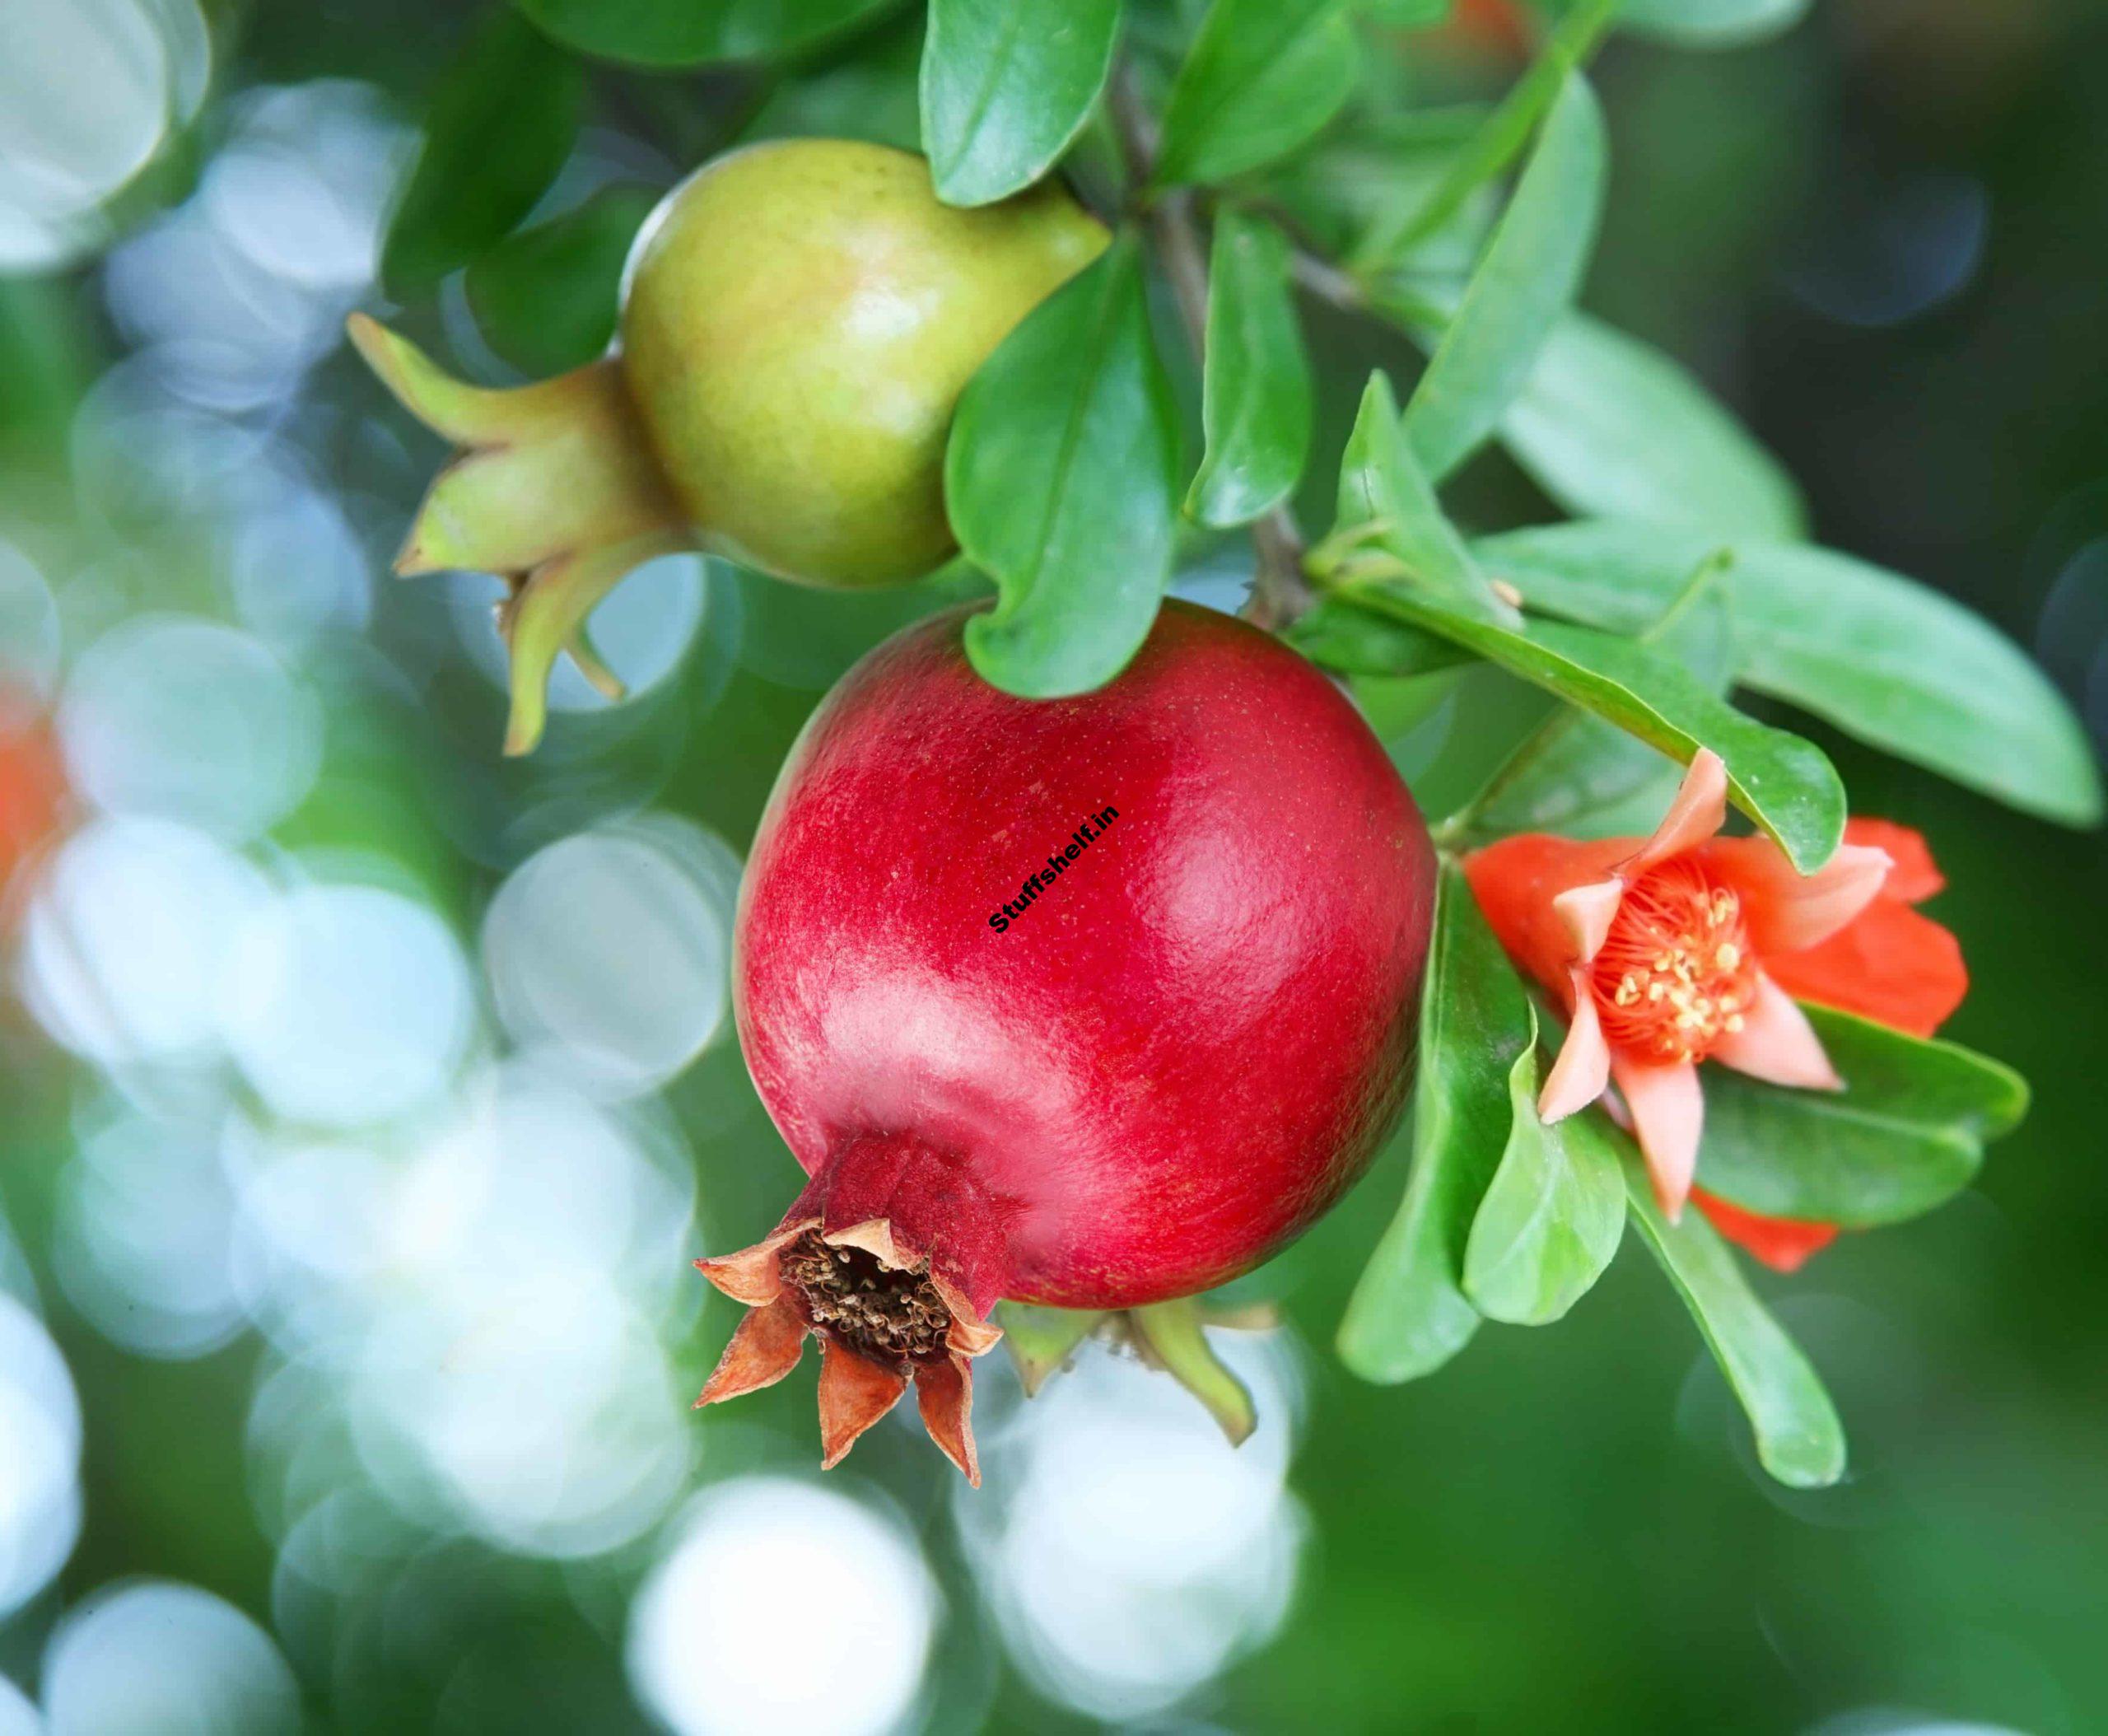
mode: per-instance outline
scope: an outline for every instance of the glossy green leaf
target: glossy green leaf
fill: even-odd
[[[1348,566],[1328,579],[1322,567],[1317,575],[1340,600],[1448,640],[1626,731],[1685,764],[1701,745],[1717,753],[1727,766],[1731,797],[1806,873],[1821,865],[1840,841],[1846,808],[1843,787],[1827,758],[1810,742],[1752,720],[1710,692],[1681,665],[1640,642],[1590,628],[1540,619],[1508,624],[1452,601],[1458,554],[1472,577],[1483,586],[1474,557],[1455,539],[1423,525],[1408,553],[1386,539],[1383,551],[1407,569],[1404,579],[1355,577]],[[1416,468],[1401,454],[1389,472],[1402,501],[1414,493]]]
[[[1985,1143],[2013,1129],[2026,1113],[2029,1090],[2020,1076],[1995,1061],[1950,1043],[1922,1039],[1844,1014],[1810,1005],[1806,1010],[1846,1089],[1838,1093],[1785,1090],[1712,1066],[1705,1072],[1706,1119],[1699,1173],[1704,1186],[1739,1206],[1765,1214],[1866,1227],[1904,1220],[1932,1210],[1970,1184],[1981,1164]]]
[[[615,331],[622,274],[631,243],[660,196],[644,189],[606,188],[568,213],[510,236],[469,267],[464,283],[479,329],[494,350],[529,376],[547,376],[581,366],[604,352]]]
[[[940,198],[953,205],[975,206],[1000,199],[1035,182],[1054,165],[1086,122],[1106,78],[1121,21],[1121,0],[1064,0],[1052,6],[1036,0],[930,0],[920,85],[923,143]]]
[[[1281,636],[1308,659],[1342,674],[1377,677],[1409,677],[1431,674],[1479,660],[1470,651],[1419,628],[1373,613],[1345,600],[1322,595]]]
[[[1154,178],[1161,184],[1215,181],[1249,171],[1288,154],[1310,139],[1336,114],[1351,91],[1359,70],[1357,47],[1341,0],[1214,0],[1167,99]]]
[[[1803,545],[1736,540],[1729,571],[1742,684],[1800,707],[1865,742],[2030,813],[2073,826],[2096,824],[2102,814],[2102,786],[2082,726],[2055,687],[2023,651],[1971,610],[1903,577],[1846,555]],[[1631,630],[1659,609],[1696,561],[1719,549],[1720,539],[1671,528],[1602,521],[1528,530],[1481,540],[1476,552],[1489,569],[1513,583],[1532,605],[1616,630]]]
[[[1211,252],[1203,383],[1204,456],[1185,503],[1188,515],[1210,527],[1229,528],[1256,520],[1290,495],[1300,476],[1310,441],[1313,416],[1313,380],[1290,288],[1289,243],[1279,230],[1262,219],[1226,210],[1217,221]]]
[[[1583,314],[1571,311],[1555,325],[1523,386],[1500,422],[1499,436],[1509,452],[1551,498],[1569,512],[1693,526],[1716,534],[1795,538],[1804,530],[1805,513],[1798,488],[1784,469],[1686,370],[1664,353]]]
[[[895,0],[514,0],[518,8],[554,39],[590,55],[646,66],[683,67],[718,62],[779,58],[807,49],[831,35],[888,9]]]
[[[1622,1136],[1599,1122],[1598,1130],[1623,1155],[1629,1211],[1691,1313],[1751,1422],[1761,1463],[1774,1478],[1794,1488],[1826,1487],[1841,1479],[1846,1467],[1846,1445],[1840,1421],[1814,1369],[1754,1294],[1728,1248],[1695,1208],[1672,1226],[1663,1216],[1637,1154]]]
[[[1258,180],[1258,189],[1291,215],[1311,245],[1327,256],[1351,259],[1355,275],[1429,274],[1462,279],[1477,258],[1497,212],[1496,189],[1489,183],[1474,184],[1425,228],[1416,224],[1484,124],[1486,110],[1475,105],[1445,105],[1392,114],[1350,113],[1326,138],[1271,169]]]
[[[916,18],[898,18],[882,24],[856,42],[855,54],[830,54],[820,66],[800,68],[796,77],[777,80],[740,136],[743,142],[773,138],[828,138],[859,140],[917,153],[923,149],[919,87],[924,35]]]
[[[1365,16],[1380,23],[1400,28],[1426,28],[1441,23],[1450,13],[1455,0],[1355,0],[1359,10]]]
[[[1577,294],[1601,216],[1608,149],[1601,111],[1583,77],[1568,73],[1550,108],[1516,190],[1405,410],[1406,437],[1426,474],[1438,482],[1467,457],[1495,429],[1531,376],[1547,336]]]
[[[1625,1196],[1620,1160],[1591,1116],[1576,1116],[1548,1127],[1537,1116],[1538,1071],[1534,1012],[1530,1018],[1531,1043],[1510,1070],[1509,1089],[1513,1122],[1499,1165],[1473,1220],[1463,1265],[1463,1289],[1478,1311],[1488,1318],[1518,1324],[1541,1325],[1559,1319],[1592,1287],[1614,1257],[1624,1229]]]
[[[1734,804],[1779,845],[1803,874],[1822,866],[1841,839],[1846,806],[1842,785],[1826,756],[1806,740],[1756,721],[1716,697],[1680,665],[1634,640],[1563,623],[1533,620],[1519,632],[1453,618],[1437,628],[1494,662],[1600,716],[1686,764],[1700,746],[1709,748],[1726,763]]]
[[[1355,267],[1364,271],[1381,268],[1449,225],[1470,202],[1520,154],[1571,71],[1584,60],[1608,21],[1616,0],[1581,0],[1566,12],[1532,65],[1454,152],[1439,180],[1417,203],[1395,208],[1386,222],[1372,228],[1353,256]]]
[[[419,296],[502,239],[525,217],[555,179],[576,141],[584,91],[584,70],[574,58],[511,12],[495,13],[441,77],[427,117],[420,154],[389,225],[382,250],[381,274],[390,294],[399,300]]]
[[[1532,1016],[1522,987],[1477,908],[1461,870],[1451,863],[1442,869],[1432,942],[1423,992],[1411,1169],[1404,1199],[1355,1287],[1338,1334],[1338,1352],[1350,1370],[1372,1382],[1399,1383],[1432,1373],[1463,1347],[1481,1318],[1462,1289],[1471,1225],[1509,1142],[1512,1118],[1509,1077],[1532,1039]]]
[[[1056,697],[1086,691],[1112,679],[1139,647],[1152,623],[1171,562],[1178,499],[1178,430],[1168,382],[1154,344],[1136,244],[1122,237],[1098,262],[1032,312],[980,370],[961,398],[947,448],[944,488],[950,520],[968,558],[997,581],[998,607],[969,621],[965,642],[973,666],[995,685],[1028,698]]]
[[[1842,837],[1844,790],[1826,757],[1805,740],[1761,724],[1726,703],[1673,659],[1635,640],[1551,621],[1527,621],[1495,595],[1474,554],[1446,519],[1429,483],[1401,439],[1387,380],[1372,377],[1342,464],[1338,527],[1308,562],[1313,576],[1338,600],[1454,643],[1614,725],[1684,764],[1704,745],[1725,761],[1735,803],[1777,841],[1803,873],[1821,865]],[[1401,576],[1356,577],[1356,562],[1403,570]],[[1635,632],[1675,599],[1656,596]],[[1414,651],[1414,668],[1428,666],[1411,637],[1396,642]],[[1706,557],[1703,550],[1684,571],[1685,580]]]
[[[1379,371],[1370,376],[1341,461],[1334,540],[1352,534],[1410,571],[1415,588],[1467,614],[1494,623],[1513,624],[1519,617],[1496,596],[1463,539],[1443,511],[1429,479],[1411,455],[1388,379]]]
[[[1798,24],[1809,12],[1811,0],[1620,0],[1620,24],[1624,30],[1695,48],[1737,46],[1778,35]]]
[[[1578,838],[1646,834],[1665,812],[1683,773],[1683,767],[1616,726],[1578,709],[1563,707],[1518,749],[1469,805],[1468,818],[1474,833],[1495,836],[1525,831],[1547,831]],[[1733,670],[1732,620],[1719,564],[1703,562],[1681,597],[1639,637],[1681,664],[1711,693],[1725,695]]]

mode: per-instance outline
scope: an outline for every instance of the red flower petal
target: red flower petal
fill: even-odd
[[[1878,896],[1889,867],[1887,858],[1877,848],[1843,843],[1826,864],[1809,875],[1798,874],[1776,844],[1762,837],[1712,839],[1691,854],[1717,882],[1733,889],[1740,899],[1744,925],[1761,962],[1768,967],[1775,955],[1815,945],[1845,927]]]
[[[1958,943],[1951,931],[1902,903],[1883,897],[1840,932],[1815,947],[1766,958],[1766,968],[1773,980],[1795,998],[1814,1001],[1920,1037],[1930,1037],[1961,1003],[1968,987],[1968,976]]]
[[[1882,896],[1915,904],[1943,890],[1947,880],[1935,864],[1925,838],[1917,831],[1891,821],[1868,817],[1848,819],[1844,835],[1845,843],[1882,848],[1891,856],[1892,866],[1882,888]]]
[[[1699,1189],[1694,1189],[1691,1197],[1721,1234],[1764,1263],[1784,1273],[1795,1271],[1816,1253],[1830,1244],[1840,1233],[1837,1226],[1824,1223],[1769,1216],[1749,1211]]]
[[[1561,893],[1603,879],[1630,855],[1635,842],[1629,838],[1582,842],[1546,834],[1529,833],[1501,841],[1466,856],[1463,866],[1474,895],[1497,940],[1513,959],[1569,1007],[1569,971],[1576,951],[1572,933],[1553,903]]]

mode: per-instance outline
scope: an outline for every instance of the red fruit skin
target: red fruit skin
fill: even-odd
[[[743,1049],[764,1103],[812,1183],[793,1216],[822,1211],[830,1228],[882,1216],[984,1309],[997,1296],[1071,1308],[1134,1307],[1206,1289],[1258,1262],[1315,1220],[1360,1173],[1394,1122],[1409,1087],[1436,866],[1420,812],[1363,718],[1324,675],[1272,638],[1224,615],[1171,601],[1134,663],[1108,688],[1070,700],[1026,701],[998,691],[972,671],[961,646],[966,609],[939,615],[879,646],[823,702],[786,762],[752,850],[736,926],[735,1006]],[[1093,814],[1117,815],[1001,933],[989,920]]]

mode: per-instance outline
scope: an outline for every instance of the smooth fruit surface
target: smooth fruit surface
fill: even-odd
[[[940,614],[878,647],[828,697],[790,755],[763,821],[741,892],[735,980],[740,1038],[762,1097],[802,1166],[818,1178],[807,1196],[831,1230],[884,1218],[983,1309],[991,1294],[1075,1308],[1126,1308],[1199,1290],[1251,1267],[1308,1225],[1356,1178],[1392,1123],[1408,1087],[1434,880],[1434,855],[1415,804],[1359,713],[1322,674],[1273,639],[1225,615],[1171,601],[1134,663],[1106,688],[1062,701],[1022,701],[981,681],[961,649],[965,610]]]
[[[1103,228],[1052,184],[996,205],[964,211],[940,203],[922,158],[881,146],[842,141],[795,140],[757,145],[716,159],[669,194],[641,234],[627,270],[620,328],[625,375],[662,469],[689,519],[722,551],[777,576],[833,586],[902,581],[930,570],[952,550],[940,487],[944,445],[957,394],[983,360],[1032,308],[1103,250]]]

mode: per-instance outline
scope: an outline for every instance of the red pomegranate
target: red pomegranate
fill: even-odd
[[[1315,1220],[1359,1174],[1393,1122],[1409,1085],[1435,870],[1416,806],[1359,712],[1322,674],[1270,637],[1225,615],[1170,602],[1131,667],[1105,689],[1063,701],[1023,701],[982,682],[962,651],[963,609],[936,616],[874,650],[821,705],[784,766],[750,856],[737,922],[738,1029],[758,1091],[810,1182],[763,1243],[697,1266],[721,1290],[751,1307],[697,1404],[771,1384],[796,1365],[809,1333],[823,1341],[819,1403],[825,1463],[832,1465],[913,1382],[930,1436],[977,1482],[968,1361],[1000,1336],[986,1318],[999,1298],[1094,1310],[1140,1306],[1216,1286],[1262,1260]]]

